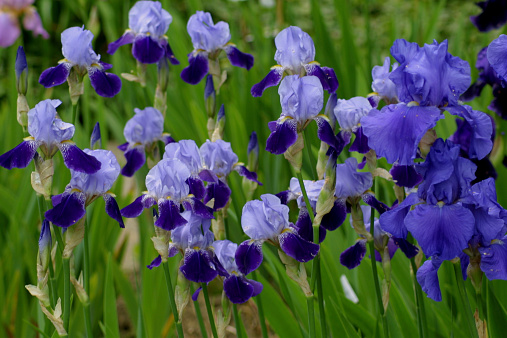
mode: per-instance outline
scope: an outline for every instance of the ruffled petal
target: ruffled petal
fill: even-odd
[[[106,205],[106,213],[113,219],[118,222],[121,228],[125,228],[121,213],[116,200],[114,197],[109,194],[104,194],[103,197],[104,200]]]
[[[100,170],[101,166],[101,162],[93,156],[85,153],[72,142],[61,142],[58,146],[62,155],[65,165],[70,169],[88,174],[93,174]]]
[[[127,31],[117,40],[111,43],[109,43],[107,51],[108,54],[114,54],[119,47],[124,45],[133,43],[135,38],[135,34],[131,31]]]
[[[291,119],[288,119],[283,122],[276,122],[275,130],[271,132],[266,142],[266,150],[276,155],[285,153],[289,147],[295,143],[297,139],[297,124],[295,120]]]
[[[43,71],[39,78],[39,83],[46,88],[48,88],[62,84],[66,81],[70,73],[72,67],[70,63],[65,62],[53,67],[49,68]]]
[[[427,294],[427,296],[435,301],[441,301],[442,299],[441,292],[439,284],[438,275],[438,270],[441,264],[441,261],[432,260],[428,260],[417,270],[417,280],[421,286],[422,290]]]
[[[103,97],[113,97],[118,94],[121,89],[122,85],[120,78],[116,75],[111,73],[107,73],[103,70],[95,67],[89,67],[88,72],[91,84],[97,94]]]
[[[246,301],[252,297],[254,290],[253,285],[250,284],[244,277],[240,277],[232,274],[224,280],[223,287],[224,291],[226,295],[232,303],[239,304],[245,303]]]
[[[421,247],[426,256],[433,256],[443,260],[450,260],[454,258],[464,249],[468,246],[468,242],[474,234],[474,229],[475,221],[472,213],[466,208],[460,205],[453,205],[436,206],[430,205],[417,205],[413,211],[409,212],[405,219],[406,228],[410,231]]]
[[[161,46],[159,42],[152,38],[151,36],[140,35],[135,38],[133,44],[132,53],[135,58],[140,62],[146,64],[152,64],[157,62],[163,57],[165,53],[165,49]]]
[[[196,53],[194,56],[194,53],[191,53],[188,59],[190,65],[183,69],[181,74],[181,78],[186,82],[193,85],[198,84],[205,76],[208,72],[208,60],[207,53]]]
[[[198,283],[207,283],[213,280],[218,274],[212,262],[211,254],[208,251],[202,250],[187,249],[185,252],[183,263],[180,268],[180,270],[186,278],[190,281]]]
[[[45,218],[54,224],[60,227],[66,228],[74,224],[85,215],[85,202],[86,196],[82,193],[70,193],[66,194],[63,194],[60,203],[56,205],[45,213]]]
[[[359,266],[366,253],[366,245],[367,241],[363,239],[356,241],[356,243],[341,253],[340,257],[340,263],[349,269],[352,269]]]
[[[245,275],[246,275],[255,270],[259,267],[262,262],[263,258],[262,247],[262,241],[247,240],[240,244],[237,249],[235,255],[235,261],[239,271]]]
[[[136,171],[137,171],[143,166],[146,161],[146,157],[145,150],[143,146],[138,146],[129,148],[125,151],[124,155],[127,161],[126,165],[122,168],[121,173],[124,176],[128,177],[132,177]]]
[[[282,79],[284,70],[281,66],[274,66],[271,70],[262,81],[254,85],[251,90],[252,97],[260,97],[263,93],[266,88],[278,85]]]
[[[18,168],[23,168],[27,167],[35,155],[37,149],[39,145],[36,141],[23,141],[18,145],[14,148],[0,156],[0,166],[1,166],[7,169]]]
[[[254,57],[248,53],[244,53],[242,52],[233,45],[228,44],[224,49],[226,53],[229,60],[233,66],[244,68],[248,70],[251,69],[254,63]]]
[[[188,221],[183,217],[181,215],[179,206],[174,202],[170,200],[164,200],[158,203],[160,216],[155,222],[155,225],[165,230],[170,231],[174,229],[179,226],[185,225]]]
[[[320,245],[307,241],[297,234],[290,231],[287,231],[278,236],[281,249],[289,256],[300,262],[307,262],[313,259],[319,253]]]

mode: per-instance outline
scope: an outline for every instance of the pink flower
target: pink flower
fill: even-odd
[[[41,35],[46,39],[50,36],[44,29],[39,15],[35,7],[32,5],[35,0],[0,0],[0,30],[3,34],[0,34],[0,47],[7,47],[13,44],[21,33],[20,26],[18,18],[23,16],[23,25],[25,29],[33,31],[34,36]]]

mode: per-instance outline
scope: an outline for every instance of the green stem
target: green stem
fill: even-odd
[[[315,163],[313,157],[311,150],[311,146],[308,141],[308,138],[306,137],[306,133],[307,132],[303,131],[303,137],[306,151],[308,160],[310,164],[311,172],[312,176],[310,177],[314,178],[317,177],[316,173],[316,169],[314,163]]]
[[[194,303],[193,301],[195,311],[196,313],[196,317],[197,317],[201,333],[201,335],[203,338],[207,338],[207,333],[206,329],[202,315],[199,304],[196,300]],[[194,289],[191,283],[190,288],[190,290],[192,294],[194,293]]]
[[[237,310],[237,308],[236,304],[233,303],[233,312],[236,329],[236,334],[238,338],[242,338],[243,337],[242,326],[241,322],[242,322],[241,318]]]
[[[306,297],[307,301],[308,314],[309,326],[309,338],[316,337],[316,335],[315,316],[314,315],[315,310],[314,307],[314,297],[312,296],[308,296],[310,297]]]
[[[466,313],[465,314],[465,319],[471,335],[473,337],[478,337],[478,333],[476,329],[474,320],[471,308],[468,299],[462,275],[461,266],[460,261],[453,263],[455,275],[462,304],[462,307]]]
[[[174,290],[172,284],[169,267],[168,262],[169,261],[167,261],[163,263],[163,265],[164,273],[169,296],[169,299],[175,322],[178,335],[180,338],[184,337],[182,326],[182,323],[180,322],[176,304],[174,294]]]
[[[479,313],[479,318],[482,320],[484,320],[484,311],[482,297],[482,292],[476,292],[476,297],[477,305]]]
[[[78,108],[78,103],[77,103],[72,106],[73,110],[72,111],[72,123],[75,127],[76,120],[77,118]]]
[[[325,310],[323,302],[323,290],[321,274],[321,266],[319,261],[316,265],[317,284],[318,298],[319,312],[321,327],[321,336],[323,337],[327,337],[327,324],[325,316]],[[320,255],[318,258],[320,262]]]
[[[426,327],[425,316],[424,305],[420,287],[417,281],[416,272],[417,274],[417,268],[415,262],[415,257],[410,259],[413,272],[413,283],[415,292],[416,304],[416,311],[418,326],[419,337],[425,337]]]
[[[90,227],[89,229],[88,219],[85,214],[85,221],[84,244],[83,242],[84,248],[84,254],[83,252],[84,257],[83,262],[84,260],[84,288],[88,298],[86,305],[85,303],[83,308],[85,320],[86,333],[87,337],[93,337],[93,333],[91,320],[90,301],[91,301],[90,296],[90,261],[89,254],[90,256],[89,249],[89,233]]]
[[[267,338],[268,336],[267,328],[266,326],[264,312],[260,295],[256,296],[258,297],[254,297],[254,299],[257,305],[259,318],[260,323],[261,327],[262,336],[263,338]],[[253,279],[258,281],[256,271],[253,271],[252,274]]]
[[[71,294],[70,287],[70,258],[63,258],[63,263],[62,261],[63,266],[64,280],[64,302],[63,319],[64,327],[68,335],[69,331],[70,312],[71,308],[70,299]]]
[[[212,333],[214,338],[218,338],[217,330],[216,328],[214,319],[208,293],[207,284],[205,283],[201,283],[202,288],[206,305],[209,320],[212,331]]]

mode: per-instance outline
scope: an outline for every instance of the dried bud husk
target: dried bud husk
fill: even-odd
[[[306,297],[312,297],[313,295],[309,284],[307,279],[307,275],[304,263],[300,263],[280,250],[278,250],[279,257],[286,268],[286,272],[289,278],[293,280],[299,285]]]
[[[151,238],[153,242],[155,250],[156,250],[161,257],[162,261],[162,262],[166,262],[168,257],[168,253],[170,240],[170,232],[165,230],[158,227],[156,227],[157,236],[155,236]],[[158,231],[157,228],[161,230],[163,231]]]
[[[297,139],[295,143],[287,149],[287,150],[284,154],[284,156],[289,162],[297,173],[301,172],[303,155],[304,144],[304,140],[302,130],[297,135]]]
[[[212,142],[223,139],[226,118],[225,120],[225,114],[224,105],[222,104],[217,116],[217,120],[215,126],[211,139]]]
[[[376,152],[372,149],[371,148],[369,152],[365,154],[366,160],[368,167],[369,171],[373,173],[377,167],[377,159]]]
[[[477,308],[474,313],[474,317],[475,323],[479,338],[487,338],[488,336],[488,334],[487,323],[485,319],[483,320],[480,319],[479,312]]]
[[[135,74],[134,75],[132,70],[131,73],[121,73],[121,77],[130,82],[135,82],[140,83],[141,86],[144,87],[146,86],[146,75],[147,65],[142,63],[139,61],[137,61],[137,73]]]
[[[70,277],[70,280],[73,285],[79,300],[83,305],[85,305],[89,304],[89,297],[83,286],[83,274],[81,273],[79,277],[79,281],[75,278],[73,272]]]
[[[436,140],[437,139],[437,135],[434,129],[429,129],[424,135],[421,140],[419,144],[419,148],[421,152],[422,157],[425,158],[430,151],[431,147]]]
[[[363,213],[359,203],[358,201],[355,201],[355,203],[351,203],[351,210],[352,224],[357,234],[362,236],[367,239],[368,243],[369,242],[374,239],[373,238],[371,234],[366,229],[364,223]]]
[[[225,292],[222,292],[222,308],[217,311],[218,312],[217,317],[217,333],[220,338],[225,337],[226,335],[226,329],[229,324],[231,320],[231,313],[232,313],[231,309],[232,307],[230,302],[228,298],[226,297]]]
[[[215,235],[215,239],[217,240],[221,240],[225,239],[226,235],[225,230],[225,213],[227,212],[228,206],[227,204],[223,209],[217,211],[215,219],[212,219],[212,230]]]
[[[177,281],[175,288],[175,300],[180,322],[181,323],[184,310],[188,303],[190,299],[190,281],[184,277],[183,273],[178,269]]]
[[[84,94],[84,90],[83,75],[79,73],[76,69],[76,67],[72,67],[72,68],[69,75],[67,79],[69,86],[69,91],[72,104],[74,107],[78,102],[80,97]]]
[[[382,296],[384,311],[387,311],[388,304],[389,304],[391,280],[391,264],[389,250],[387,245],[388,237],[386,243],[382,251],[378,251],[381,253],[382,261],[382,265],[384,272],[384,278],[382,288],[382,292],[383,290]],[[371,263],[374,264],[376,263]]]
[[[61,303],[61,299],[59,298],[55,307],[55,308],[54,312],[51,308],[47,307],[49,308],[44,307],[42,303],[41,304],[41,308],[43,312],[52,323],[54,326],[59,336],[67,336],[67,333],[63,325],[62,312]]]
[[[36,171],[31,173],[31,184],[33,189],[39,194],[44,196],[46,200],[50,200],[52,188],[52,184],[54,173],[54,165],[52,159],[44,160],[36,153],[34,160]]]
[[[18,123],[22,126],[24,132],[28,131],[27,130],[28,122],[28,118],[27,114],[30,108],[29,108],[27,100],[24,94],[18,94],[17,101],[17,119]]]
[[[313,224],[314,227],[320,226],[323,217],[330,212],[333,207],[336,200],[335,194],[336,178],[336,174],[337,156],[335,152],[329,157],[326,165],[325,176],[324,184],[319,195],[316,205],[316,213]]]
[[[84,237],[85,229],[85,221],[86,215],[73,225],[69,227],[65,233],[65,245],[62,256],[65,259],[70,259],[70,258],[75,247],[80,244]]]
[[[167,90],[169,79],[169,68],[168,61],[166,57],[162,57],[157,64],[158,74],[158,78],[154,102],[154,108],[158,109],[162,114],[165,118],[167,107]]]
[[[393,187],[396,199],[397,199],[399,204],[400,203],[405,199],[405,192],[404,188],[399,186],[395,184]]]

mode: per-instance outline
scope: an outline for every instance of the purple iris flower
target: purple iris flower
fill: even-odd
[[[33,6],[34,0],[0,0],[0,30],[2,33],[0,36],[0,47],[7,47],[13,44],[21,33],[19,22],[19,17],[23,15],[23,25],[25,29],[32,31],[34,36],[40,35],[45,39],[49,39],[49,34],[44,29],[39,15],[35,7]]]
[[[375,249],[375,260],[382,263],[382,255],[378,252],[383,250],[387,246],[390,260],[394,255],[399,247],[409,259],[413,257],[418,253],[418,248],[403,239],[394,237],[390,234],[383,230],[377,218],[375,218],[374,227],[374,234],[373,238]],[[353,246],[346,249],[340,256],[340,263],[350,269],[357,267],[360,264],[366,253],[367,240],[364,236],[360,235],[360,237]],[[371,217],[371,207],[362,205],[361,207],[363,215],[363,219],[366,231],[370,232]],[[351,223],[352,225],[352,219],[350,219]]]
[[[69,78],[71,71],[76,72],[79,79],[88,73],[92,87],[100,96],[107,97],[113,97],[121,90],[121,80],[117,75],[104,72],[113,66],[100,61],[100,55],[95,54],[91,44],[94,36],[89,30],[85,30],[84,27],[71,27],[62,32],[61,38],[62,44],[62,52],[64,59],[59,62],[58,66],[46,69],[40,76],[39,83],[48,88],[62,84]]]
[[[62,154],[65,165],[70,169],[90,174],[97,172],[100,168],[100,162],[92,156],[88,155],[78,148],[74,142],[70,141],[74,134],[75,128],[72,124],[63,122],[57,115],[56,108],[61,104],[61,100],[48,100],[40,101],[33,109],[28,112],[28,131],[31,136],[27,137],[17,146],[13,149],[0,156],[0,165],[7,169],[27,167],[36,154],[37,148],[42,152],[44,160],[51,159],[59,149]]]
[[[323,89],[320,80],[314,76],[306,76],[301,78],[297,75],[292,75],[284,78],[279,88],[280,101],[282,108],[282,112],[280,118],[276,121],[269,122],[269,126],[271,133],[267,140],[266,146],[266,150],[274,154],[282,154],[297,141],[298,135],[312,120],[316,120],[318,127],[318,135],[320,139],[334,148],[338,147],[336,144],[337,140],[330,125],[326,116],[319,114],[323,107]]]
[[[201,147],[199,151],[202,158],[203,167],[210,173],[218,179],[213,182],[209,183],[206,188],[206,194],[204,198],[204,204],[214,198],[214,205],[213,210],[215,211],[224,207],[229,200],[231,191],[227,184],[227,177],[232,171],[236,171],[242,176],[261,185],[263,184],[257,180],[257,173],[249,171],[243,163],[238,162],[238,157],[233,151],[229,142],[218,140],[214,142],[207,140]]]
[[[174,65],[178,65],[179,61],[175,57],[169,44],[167,36],[165,35],[172,21],[172,16],[164,9],[159,1],[139,1],[129,10],[129,29],[117,40],[109,44],[107,53],[114,54],[119,47],[128,44],[133,44],[132,49],[133,56],[141,63],[150,64],[158,62],[161,58],[166,57]]]
[[[211,220],[200,217],[189,211],[185,211],[180,216],[185,220],[186,225],[175,228],[171,233],[171,242],[169,248],[169,257],[172,257],[180,251],[184,257],[183,262],[179,269],[188,280],[198,283],[207,283],[211,281],[218,275],[217,260],[212,247],[214,236],[210,230]]]
[[[269,194],[265,194],[261,196],[261,201],[255,200],[247,202],[243,208],[241,222],[243,230],[251,239],[240,244],[235,255],[235,261],[240,272],[246,275],[259,267],[263,259],[262,248],[262,244],[267,241],[278,247],[282,250],[289,256],[300,262],[306,262],[311,260],[316,256],[319,251],[319,245],[305,239],[298,234],[297,228],[293,224],[289,222],[289,207],[283,204],[277,196]]]
[[[143,110],[136,108],[134,110],[135,114],[126,124],[124,130],[124,135],[127,142],[117,147],[123,151],[127,162],[120,174],[129,177],[133,176],[135,172],[143,166],[146,160],[146,152],[151,153],[156,146],[156,142],[160,140],[167,144],[173,141],[169,134],[163,132],[164,122],[164,118],[160,111],[152,107],[148,107]]]
[[[277,50],[274,58],[277,63],[263,80],[252,87],[251,92],[252,96],[256,97],[260,97],[266,88],[278,85],[282,79],[284,74],[305,76],[303,75],[315,76],[320,80],[322,87],[330,93],[334,93],[338,87],[338,82],[334,70],[328,67],[320,67],[319,63],[315,61],[315,47],[312,38],[298,27],[294,26],[290,26],[279,33],[275,39],[275,43]]]
[[[482,32],[486,32],[495,29],[499,28],[507,22],[507,3],[503,0],[487,0],[476,3],[476,5],[482,9],[482,13],[478,15],[470,17],[471,22]]]
[[[85,215],[87,206],[100,196],[103,198],[106,204],[106,213],[119,223],[120,227],[124,228],[124,224],[114,194],[109,191],[118,177],[120,172],[120,167],[113,153],[110,151],[100,149],[96,150],[84,149],[85,153],[95,158],[100,162],[101,166],[98,172],[91,174],[76,171],[71,169],[71,180],[62,194],[53,196],[52,200],[54,207],[45,213],[45,217],[55,225],[66,228],[74,224]]]
[[[155,225],[165,230],[169,231],[174,229],[187,223],[187,220],[181,215],[180,210],[181,206],[188,210],[192,210],[195,214],[203,218],[210,219],[214,217],[210,211],[200,200],[189,194],[190,192],[188,181],[191,175],[190,171],[184,163],[177,159],[163,159],[151,169],[146,177],[146,184],[147,192],[140,196],[132,203],[120,211],[124,217],[133,218],[140,216],[144,208],[150,208],[157,204],[160,216],[156,219]]]
[[[379,110],[373,110],[366,116],[361,119],[364,134],[368,137],[368,144],[378,155],[386,158],[389,163],[396,163],[404,166],[412,164],[418,153],[418,146],[425,133],[436,125],[437,121],[444,117],[442,113],[445,110],[468,121],[477,126],[473,138],[480,138],[476,141],[480,143],[486,133],[492,134],[491,122],[485,118],[484,113],[472,110],[470,106],[463,106],[458,103],[458,98],[468,88],[470,81],[470,68],[467,62],[453,56],[447,52],[447,41],[419,47],[416,43],[410,43],[404,40],[396,40],[391,49],[391,54],[401,64],[388,76],[396,86],[398,99],[402,102],[395,104],[391,104]],[[475,156],[480,159],[487,155],[492,148],[480,147]]]
[[[235,260],[235,256],[237,251],[238,245],[228,240],[220,240],[213,243],[214,250],[217,258],[220,264],[223,269],[219,269],[219,274],[223,277],[225,277],[223,283],[224,292],[231,302],[237,304],[245,303],[249,299],[258,295],[262,291],[263,287],[261,283],[254,280],[248,279],[240,272]]]
[[[398,67],[398,63],[394,63],[391,69],[390,57],[386,57],[382,66],[374,66],[372,70],[372,76],[373,80],[371,88],[375,92],[369,95],[369,99],[373,101],[376,108],[379,100],[382,99],[389,104],[398,102],[397,91],[396,85],[394,83],[389,77],[392,71],[396,70]]]
[[[198,11],[188,19],[187,30],[192,40],[194,50],[188,56],[189,65],[182,71],[181,76],[184,81],[194,85],[198,83],[205,77],[209,70],[208,60],[216,60],[223,49],[225,51],[229,60],[233,66],[244,68],[248,70],[253,66],[254,60],[253,56],[249,54],[241,52],[234,44],[229,43],[231,38],[229,26],[226,22],[221,21],[215,24],[209,12]]]
[[[348,100],[338,99],[333,111],[342,132],[343,133],[349,134],[342,138],[349,139],[351,134],[355,133],[355,139],[349,150],[352,151],[356,151],[363,154],[367,153],[370,149],[368,145],[368,139],[364,134],[360,122],[362,117],[367,116],[373,108],[369,100],[363,97],[354,97]]]

